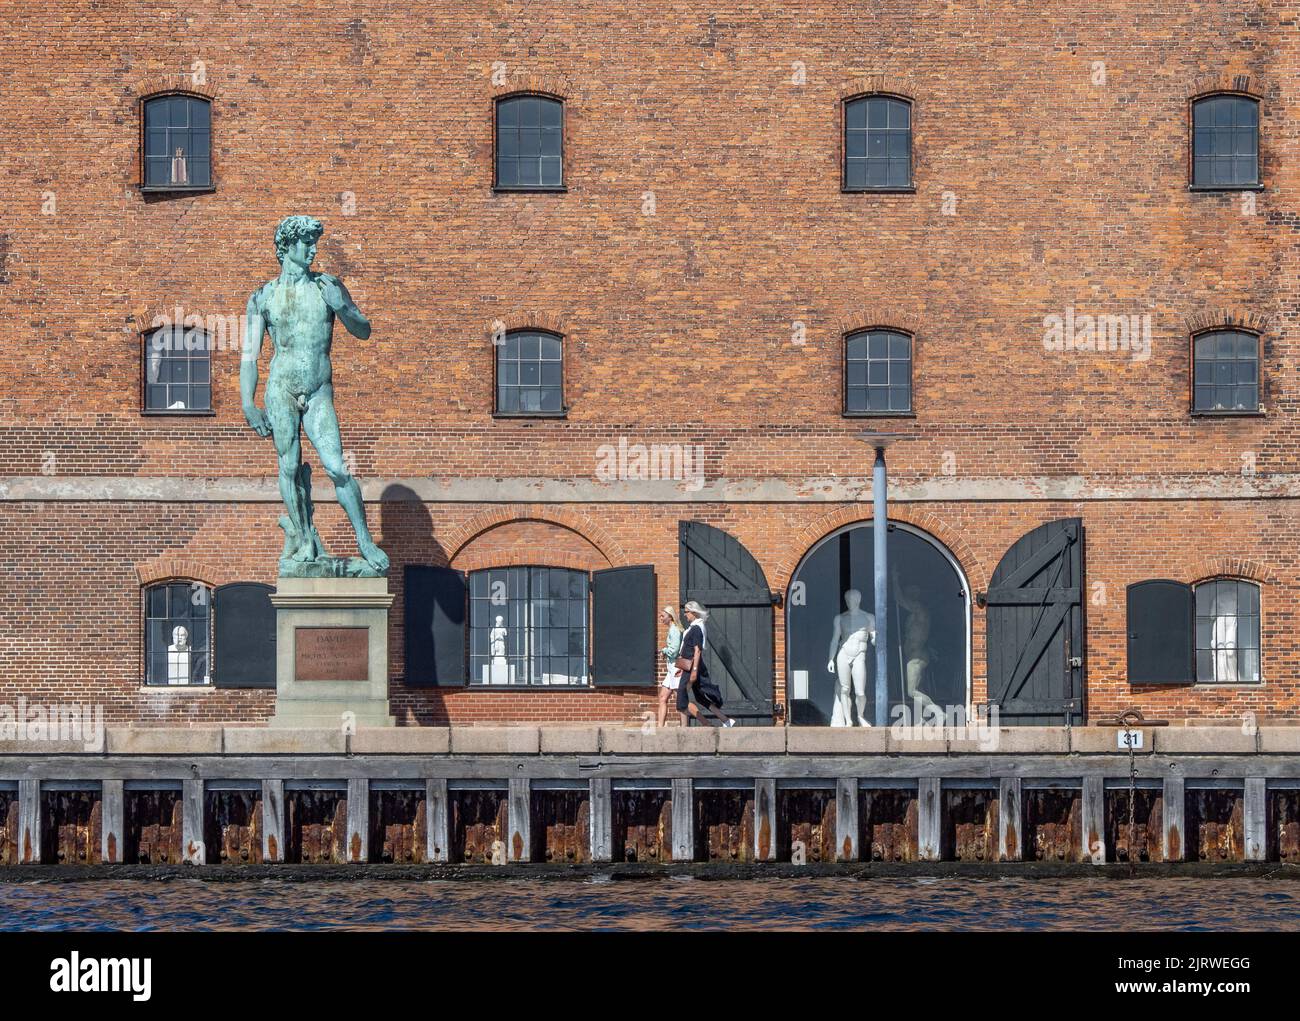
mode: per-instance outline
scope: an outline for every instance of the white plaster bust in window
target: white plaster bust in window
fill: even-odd
[[[173,629],[172,638],[172,643],[168,648],[168,684],[190,684],[191,670],[191,647],[189,643],[189,634],[186,628],[182,626],[178,626]]]

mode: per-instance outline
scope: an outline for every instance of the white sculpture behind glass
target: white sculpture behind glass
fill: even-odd
[[[1212,612],[1214,614],[1211,633],[1211,647],[1215,659],[1213,680],[1235,682],[1239,680],[1236,592],[1234,587],[1219,586],[1214,593]]]
[[[189,684],[191,680],[191,648],[189,644],[189,635],[187,629],[182,626],[178,626],[173,629],[172,643],[168,648],[167,660],[168,678],[168,684]]]
[[[867,650],[876,639],[875,616],[861,609],[861,593],[855,589],[849,589],[843,594],[846,611],[834,617],[827,670],[837,676],[836,706],[831,721],[831,726],[852,726],[851,688],[855,698],[859,726],[871,726],[867,713]]]
[[[928,645],[931,626],[930,615],[920,597],[920,587],[914,584],[904,587],[899,597],[900,606],[907,614],[902,627],[906,693],[909,712],[916,712],[916,722],[926,719],[926,710],[935,704],[931,698],[918,689],[924,680],[929,663]]]
[[[507,629],[504,625],[502,616],[498,615],[494,620],[494,625],[489,634],[491,662],[489,670],[490,684],[507,684],[511,682],[510,671],[506,657]]]

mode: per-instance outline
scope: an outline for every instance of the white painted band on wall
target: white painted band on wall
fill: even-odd
[[[675,480],[637,480],[602,482],[591,479],[426,477],[362,480],[363,498],[369,503],[413,498],[427,503],[822,503],[871,502],[871,477],[837,477],[716,479],[695,490]],[[939,478],[917,481],[890,479],[889,500],[897,502],[1021,502],[1243,500],[1300,498],[1300,474],[1260,476],[1130,476],[1120,479],[1101,476],[1036,476],[1012,478]],[[276,478],[240,477],[210,478],[183,477],[19,476],[0,479],[0,502],[61,502],[278,503],[280,498]],[[335,502],[334,487],[326,479],[313,487],[313,501]]]

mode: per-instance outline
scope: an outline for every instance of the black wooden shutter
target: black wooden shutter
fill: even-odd
[[[1191,586],[1168,580],[1147,580],[1130,585],[1127,590],[1127,663],[1129,684],[1194,684],[1194,606]]]
[[[620,567],[592,572],[593,682],[597,685],[653,685],[657,683],[656,585],[653,566]]]
[[[1045,522],[1017,540],[1001,558],[984,596],[987,632],[986,651],[988,697],[990,704],[998,706],[1002,725],[1059,725],[1068,714],[1072,724],[1081,725],[1084,719],[1085,679],[1085,630],[1083,612],[1084,554],[1085,535],[1081,519],[1073,518]]]
[[[711,679],[723,694],[728,715],[744,725],[772,723],[774,704],[774,640],[773,636],[774,598],[760,564],[739,540],[720,529],[700,521],[679,521],[679,594],[682,601],[698,600],[708,609],[706,660]]]
[[[406,564],[404,571],[405,682],[408,686],[456,686],[467,684],[466,655],[466,626],[467,592],[465,574],[449,568]]]
[[[276,612],[270,601],[273,586],[256,583],[233,583],[216,588],[213,597],[214,631],[214,686],[225,688],[276,688]]]

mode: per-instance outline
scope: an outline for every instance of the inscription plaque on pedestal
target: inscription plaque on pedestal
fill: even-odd
[[[369,681],[369,629],[365,627],[308,627],[294,628],[295,676],[296,681]]]
[[[283,577],[270,598],[277,615],[276,705],[269,726],[292,728],[337,728],[341,726],[387,727],[395,725],[388,705],[388,614],[392,601],[386,577]]]

